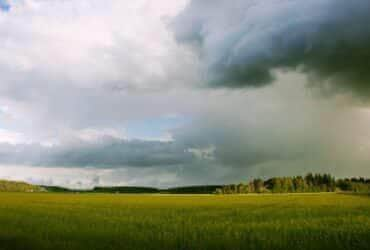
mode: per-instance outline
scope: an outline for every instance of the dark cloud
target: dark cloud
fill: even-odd
[[[16,164],[23,165],[46,166],[83,167],[109,168],[133,166],[134,167],[144,167],[176,165],[190,163],[193,159],[193,155],[189,152],[179,143],[155,141],[145,141],[137,140],[129,141],[116,139],[108,142],[97,142],[91,143],[85,142],[75,145],[43,146],[39,144],[20,144],[16,145],[4,144],[0,144],[0,158],[1,164]]]
[[[255,1],[238,0],[231,3],[227,0],[203,1],[192,0],[188,6],[173,20],[172,27],[179,42],[191,44],[197,48],[202,59],[207,65],[207,79],[210,86],[236,88],[248,86],[259,87],[270,83],[276,78],[271,70],[278,69],[298,70],[308,74],[314,83],[331,90],[352,91],[361,95],[370,95],[370,2],[366,0],[351,1],[341,0],[287,0],[277,1],[273,0]]]

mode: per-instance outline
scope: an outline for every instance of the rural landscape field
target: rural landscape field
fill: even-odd
[[[78,0],[0,0],[0,250],[370,250],[370,0]]]
[[[0,250],[33,249],[37,250],[50,249],[151,249],[155,250],[188,249],[278,249],[286,250],[295,249],[305,250],[332,249],[369,249],[370,241],[370,197],[361,195],[349,195],[328,193],[308,194],[272,194],[226,195],[156,195],[92,194],[16,193],[0,193]]]

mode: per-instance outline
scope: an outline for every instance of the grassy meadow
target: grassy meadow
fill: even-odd
[[[329,193],[323,194],[222,195],[133,195],[111,194],[66,194],[44,193],[0,193],[0,250],[35,249],[92,249],[156,249],[160,250],[173,249],[298,249],[302,250],[307,249],[370,249],[370,196],[359,196]]]

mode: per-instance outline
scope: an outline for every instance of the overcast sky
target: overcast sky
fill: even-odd
[[[304,174],[308,172],[329,172],[339,177],[346,176],[370,175],[370,10],[370,2],[366,0],[349,1],[345,0],[143,0],[128,1],[116,0],[0,0],[0,178],[27,181],[33,183],[85,188],[97,185],[137,185],[162,187],[199,184],[216,184],[246,181],[253,177]]]

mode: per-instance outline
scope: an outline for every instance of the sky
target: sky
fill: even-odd
[[[78,188],[108,185],[133,185],[162,187],[245,182],[252,178],[291,175],[301,175],[311,172],[330,173],[337,176],[370,176],[370,16],[370,2],[366,0],[349,1],[345,0],[140,0],[131,1],[113,0],[0,0],[0,179],[21,180],[36,184],[55,185]]]

